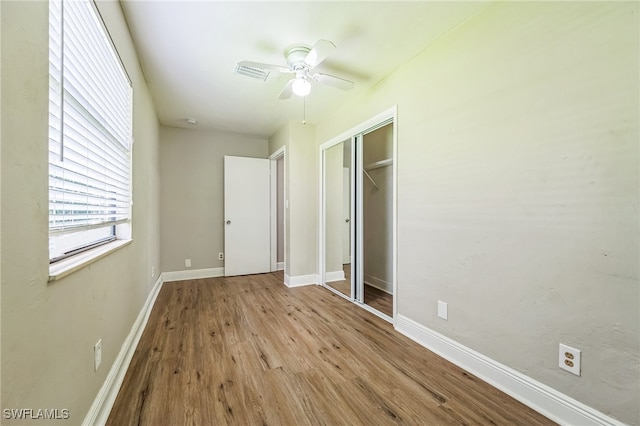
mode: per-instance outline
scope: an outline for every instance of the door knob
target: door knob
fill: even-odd
[[[228,219],[226,222],[227,225],[230,225],[231,223],[230,219],[229,221]]]
[[[348,223],[350,222],[350,219],[346,218],[348,219],[345,219],[345,222]]]

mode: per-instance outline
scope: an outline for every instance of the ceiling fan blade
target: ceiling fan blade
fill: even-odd
[[[331,41],[323,39],[319,39],[316,43],[306,56],[304,61],[309,67],[313,68],[320,64],[336,47]]]
[[[316,82],[332,86],[342,90],[351,90],[354,86],[354,82],[334,76],[326,74],[319,73],[313,75],[313,80]]]
[[[239,66],[254,68],[265,70],[272,70],[279,71],[283,73],[292,73],[293,71],[287,67],[276,65],[257,62],[247,61],[241,61],[236,64]]]
[[[293,91],[292,89],[293,83],[295,79],[290,79],[287,83],[282,90],[279,96],[279,99],[283,100],[284,99],[288,99],[292,97]]]

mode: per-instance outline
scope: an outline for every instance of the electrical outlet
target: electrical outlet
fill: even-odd
[[[218,255],[218,260],[224,260],[224,253],[222,252],[221,251]]]
[[[101,339],[99,339],[94,346],[94,371],[97,371],[100,366],[101,362]]]
[[[448,304],[445,302],[438,300],[437,312],[438,316],[439,317],[445,320],[449,319],[448,318]]]
[[[152,266],[151,271],[151,277],[154,278],[155,278],[155,268],[156,267]]]
[[[185,259],[185,267],[190,268],[191,266],[191,259]]]
[[[581,374],[581,351],[563,344],[559,344],[559,367],[572,373],[578,376],[582,375]]]

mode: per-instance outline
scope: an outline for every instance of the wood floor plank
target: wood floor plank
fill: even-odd
[[[284,286],[282,272],[252,276],[191,280],[165,283],[158,296],[108,420],[107,425],[377,425],[410,424],[549,425],[553,422],[396,332],[390,324],[318,285],[289,289]]]
[[[364,303],[369,306],[389,316],[393,316],[393,298],[392,294],[387,293],[377,288],[365,283],[363,287],[364,291]],[[350,296],[351,292],[351,283],[345,279],[341,281],[336,281],[327,283],[328,286],[338,291],[347,296]]]

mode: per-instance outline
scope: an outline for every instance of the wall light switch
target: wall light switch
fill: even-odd
[[[185,259],[185,267],[190,268],[191,266],[191,259]]]
[[[448,319],[448,304],[445,302],[438,300],[438,317],[439,317],[446,320]]]

